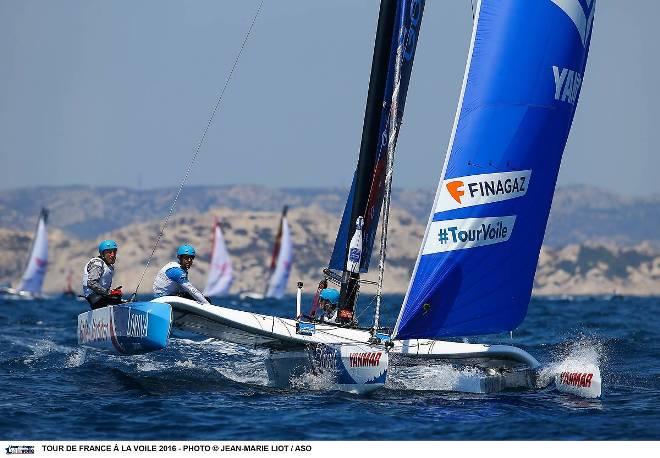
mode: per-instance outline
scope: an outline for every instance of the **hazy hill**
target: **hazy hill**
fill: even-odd
[[[191,212],[174,215],[155,257],[145,275],[140,292],[150,292],[155,273],[165,262],[174,259],[175,247],[182,243],[193,243],[199,252],[191,273],[191,280],[203,288],[207,272],[211,246],[211,228],[213,217],[218,216],[224,225],[223,229],[237,277],[232,291],[263,290],[272,242],[279,219],[279,212],[247,211],[220,208],[200,214]],[[559,249],[543,247],[535,281],[535,294],[608,294],[614,291],[623,294],[660,294],[660,254],[650,243],[628,248],[591,243],[569,245]],[[290,209],[289,219],[294,241],[294,262],[288,290],[293,293],[296,281],[304,281],[306,291],[312,291],[321,277],[321,269],[327,265],[339,221],[339,214],[328,212],[319,205]],[[385,292],[405,292],[423,235],[425,225],[399,207],[392,211],[388,243],[388,254]],[[160,227],[159,219],[143,223],[130,224],[117,230],[99,235],[97,239],[108,237],[116,238],[120,246],[117,268],[116,284],[122,284],[127,291],[135,288]],[[50,266],[45,287],[46,291],[55,292],[64,289],[66,275],[71,269],[77,288],[84,263],[95,254],[97,240],[79,240],[56,228],[50,232]],[[0,229],[0,283],[14,282],[20,274],[31,238],[31,232]],[[376,277],[377,254],[372,260],[372,280]]]
[[[139,190],[128,188],[96,188],[84,186],[30,188],[0,192],[0,228],[32,231],[41,205],[51,209],[51,225],[81,239],[96,239],[102,234],[131,224],[162,219],[168,212],[176,189]],[[641,198],[624,198],[596,188],[584,186],[558,188],[554,201],[545,242],[549,246],[556,247],[585,242],[615,243],[627,246],[647,241],[660,248],[660,232],[656,229],[660,224],[660,195]],[[318,207],[334,219],[339,218],[346,198],[347,190],[328,188],[309,189],[301,188],[274,189],[256,186],[193,186],[185,188],[178,201],[177,213],[204,213],[214,208],[222,207],[235,210],[277,212],[284,203],[293,208]],[[393,193],[393,207],[406,210],[418,223],[425,224],[433,201],[435,189],[405,190],[395,189]]]

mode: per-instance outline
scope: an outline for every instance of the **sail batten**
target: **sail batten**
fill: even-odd
[[[456,115],[435,199],[413,274],[395,329],[396,338],[433,338],[494,333],[512,330],[524,319],[531,294],[538,255],[543,238],[561,159],[577,104],[588,53],[589,37],[584,40],[578,30],[591,30],[591,26],[575,22],[575,8],[592,21],[595,2],[585,5],[576,1],[571,15],[562,7],[563,1],[482,0],[477,5],[470,48]]]

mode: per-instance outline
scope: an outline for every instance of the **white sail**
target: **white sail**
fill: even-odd
[[[42,287],[44,278],[46,274],[48,261],[48,237],[46,225],[47,215],[47,210],[42,210],[37,227],[28,261],[20,283],[19,290],[31,293],[35,295],[41,294]]]
[[[204,296],[217,297],[227,295],[232,284],[233,280],[233,271],[230,259],[219,222],[216,221],[214,225],[214,240],[212,252],[211,263],[206,286],[203,292]]]
[[[269,281],[266,297],[279,298],[283,297],[286,291],[287,286],[292,263],[293,253],[291,236],[286,216],[283,216],[281,222],[281,243],[275,266]]]

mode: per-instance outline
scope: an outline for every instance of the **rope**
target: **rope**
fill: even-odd
[[[253,17],[249,28],[243,40],[242,44],[231,69],[215,105],[193,155],[173,201],[168,214],[164,221],[147,262],[135,289],[129,301],[134,301],[144,277],[166,228],[170,218],[174,211],[178,199],[196,161],[202,146],[215,116],[219,110],[222,99],[229,84],[257,19],[259,15],[265,0],[261,0],[256,12]]]

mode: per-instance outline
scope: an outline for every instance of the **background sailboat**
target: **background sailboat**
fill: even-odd
[[[280,299],[285,295],[291,270],[293,259],[293,246],[291,234],[287,219],[288,206],[284,206],[282,212],[277,234],[275,238],[271,259],[267,284],[264,293],[254,292],[247,292],[241,293],[240,297],[244,299],[258,299],[271,298]]]
[[[282,298],[285,294],[291,270],[293,258],[293,250],[291,234],[287,219],[288,206],[284,206],[282,212],[280,223],[274,245],[270,268],[270,275],[266,292],[265,297],[278,298]]]
[[[210,265],[207,281],[203,294],[208,297],[220,297],[228,294],[233,281],[233,271],[231,262],[219,221],[215,218],[214,222],[213,231],[213,242]]]
[[[0,293],[6,298],[24,298],[31,299],[37,297],[41,297],[41,293],[44,279],[47,271],[48,259],[48,235],[47,230],[48,210],[43,208],[40,213],[25,268],[18,287],[16,288],[0,288]]]

